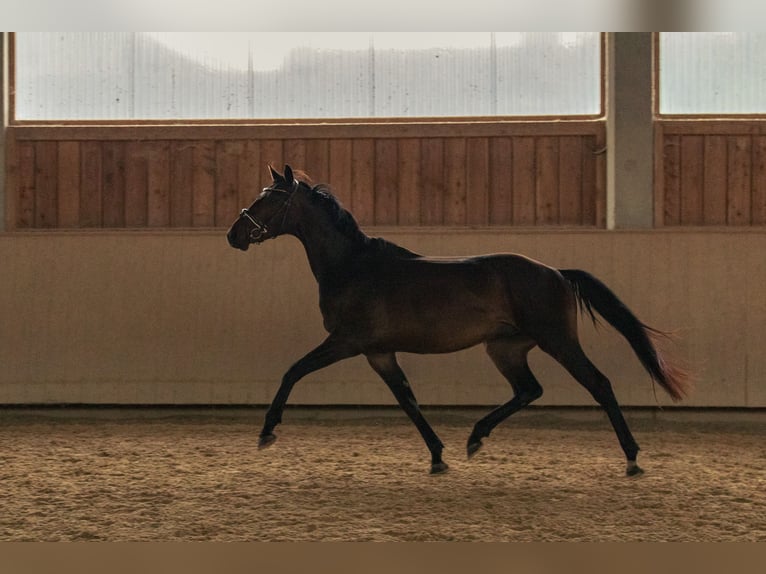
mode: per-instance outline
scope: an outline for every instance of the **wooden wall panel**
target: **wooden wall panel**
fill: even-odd
[[[62,228],[79,228],[80,176],[80,143],[71,141],[58,142],[58,226]]]
[[[658,151],[655,187],[656,205],[662,212],[655,217],[655,224],[662,226],[755,226],[766,225],[766,122],[756,119],[733,121],[711,120],[678,121],[658,121],[656,125]]]
[[[682,225],[700,225],[703,221],[703,195],[704,187],[703,183],[704,163],[698,160],[703,157],[704,145],[704,140],[703,136],[692,135],[680,137],[680,200],[679,205],[680,221]]]
[[[750,223],[751,211],[751,203],[750,199],[751,185],[752,152],[751,148],[752,138],[745,136],[733,136],[728,138],[728,192],[727,217],[729,225],[746,225]]]
[[[489,225],[506,225],[513,221],[512,175],[513,171],[512,140],[506,136],[498,138],[491,138],[489,144],[489,164],[488,195]]]
[[[127,227],[147,227],[148,217],[148,164],[143,145],[138,142],[128,142],[126,146],[126,171],[125,202],[125,221]]]
[[[268,172],[268,170],[261,160],[261,146],[259,141],[248,140],[241,142],[240,154],[238,158],[237,169],[238,173],[237,202],[235,215],[244,207],[249,207],[255,200],[262,191],[261,180],[262,173]]]
[[[193,201],[192,197],[193,183],[194,148],[186,142],[172,142],[170,149],[171,160],[170,187],[171,198],[170,211],[170,226],[175,227],[192,227],[192,209]]]
[[[192,226],[197,227],[213,227],[215,222],[215,176],[216,172],[215,161],[215,142],[201,141],[195,143],[194,152],[192,206]]]
[[[375,141],[374,172],[374,224],[379,225],[396,225],[398,221],[398,206],[397,201],[398,191],[398,142],[394,139],[380,139]]]
[[[57,226],[58,156],[58,150],[56,142],[35,142],[35,217],[34,222],[36,228],[49,228]]]
[[[704,140],[704,147],[702,161],[696,160],[702,165],[703,173],[702,189],[703,217],[703,223],[714,225],[725,225],[727,220],[726,198],[727,192],[727,148],[725,136],[706,136]]]
[[[370,225],[374,223],[374,197],[373,193],[375,176],[374,168],[375,156],[375,141],[371,139],[353,140],[351,160],[351,197],[350,208],[359,223],[363,225]]]
[[[444,193],[444,140],[440,138],[428,138],[421,141],[421,224],[428,226],[441,226],[444,222],[443,215]]]
[[[125,227],[125,222],[126,156],[126,142],[115,141],[113,142],[104,142],[102,159],[103,165],[103,188],[102,192],[103,212],[103,226],[111,228],[116,227]]]
[[[536,222],[545,225],[549,225],[558,223],[560,213],[559,206],[559,151],[557,138],[549,137],[537,138],[536,144],[535,171],[535,208]]]
[[[282,140],[276,140],[270,139],[261,141],[261,161],[264,166],[260,178],[260,188],[262,189],[269,186],[271,183],[270,173],[266,166],[272,166],[276,169],[281,172],[284,164],[284,152]]]
[[[444,208],[443,220],[444,224],[461,226],[466,224],[467,191],[466,172],[466,140],[462,138],[447,138],[444,144],[444,185],[443,189],[444,197],[443,210]]]
[[[512,185],[513,217],[512,224],[517,226],[534,225],[536,220],[536,165],[535,140],[531,137],[520,137],[513,140],[513,162]]]
[[[412,138],[398,140],[398,180],[397,185],[400,192],[398,199],[398,224],[404,226],[416,226],[421,225],[421,187],[420,178],[422,169],[421,140]]]
[[[103,223],[102,216],[102,188],[103,178],[102,159],[103,143],[88,141],[81,144],[80,208],[79,213],[81,227],[102,227]]]
[[[471,138],[467,139],[466,160],[466,213],[465,220],[468,225],[477,226],[485,226],[489,224],[489,185],[490,167],[489,140],[485,138]]]
[[[661,151],[663,160],[664,172],[665,199],[663,207],[663,219],[664,225],[680,225],[681,221],[680,212],[681,191],[680,174],[680,138],[676,135],[663,140],[663,148]]]
[[[558,140],[559,150],[558,181],[559,222],[568,225],[581,225],[583,217],[582,212],[583,190],[582,186],[583,178],[583,145],[582,138],[569,136],[565,136]]]
[[[754,137],[753,148],[752,194],[752,223],[756,225],[762,225],[766,224],[766,136]]]
[[[152,227],[169,227],[171,219],[170,187],[171,175],[170,150],[170,142],[152,142],[147,145],[147,226]]]
[[[352,165],[352,140],[348,139],[338,139],[329,141],[328,176],[327,183],[329,183],[335,195],[342,204],[347,207],[351,207],[351,196],[352,182],[351,171],[348,167]]]
[[[251,204],[263,188],[271,184],[268,164],[281,171],[286,162],[316,183],[326,183],[363,226],[459,227],[561,225],[601,226],[598,216],[603,190],[598,187],[604,167],[593,154],[600,132],[591,126],[582,135],[554,125],[535,133],[525,127],[516,134],[494,136],[481,130],[472,135],[421,137],[406,129],[401,137],[297,137],[281,139],[215,138],[184,138],[118,140],[102,127],[103,138],[17,140],[8,166],[13,168],[12,228],[222,228],[228,226],[241,208]],[[726,162],[742,162],[747,154],[763,157],[762,147],[746,147],[737,153],[727,141]],[[763,165],[753,169],[753,177],[765,177]],[[738,204],[727,204],[730,215],[742,211]],[[701,143],[688,151],[692,157]],[[27,126],[21,133],[34,135]]]
[[[216,192],[215,197],[215,224],[220,227],[227,226],[234,220],[238,211],[245,206],[240,205],[239,195],[240,177],[240,158],[242,158],[244,149],[242,141],[217,141],[215,164],[216,168],[215,181]]]

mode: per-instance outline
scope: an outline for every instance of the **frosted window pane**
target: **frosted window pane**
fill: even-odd
[[[664,114],[745,114],[766,113],[766,33],[717,32],[711,33],[661,33],[660,38],[660,112]]]
[[[600,112],[600,34],[594,33],[78,33],[17,33],[16,38],[16,117],[21,120],[252,119],[568,115],[592,115]]]

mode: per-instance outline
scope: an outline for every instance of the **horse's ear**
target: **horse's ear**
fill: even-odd
[[[286,164],[284,170],[284,178],[286,182],[288,185],[292,185],[294,181],[294,177],[292,169],[289,165]]]
[[[274,183],[278,183],[286,181],[285,180],[285,178],[280,174],[270,165],[268,165],[271,177]]]

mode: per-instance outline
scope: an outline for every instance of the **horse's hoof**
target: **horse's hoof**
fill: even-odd
[[[272,434],[268,434],[266,435],[262,435],[259,437],[258,448],[260,450],[264,449],[272,445],[276,440],[276,435]]]
[[[635,462],[628,463],[626,471],[626,477],[636,477],[640,476],[644,474],[644,470],[638,466]]]
[[[431,471],[430,469],[430,474],[434,475],[435,474],[441,474],[445,473],[448,469],[449,468],[447,464],[443,462],[438,463],[432,464]]]
[[[482,447],[483,445],[481,440],[478,440],[474,442],[469,442],[467,446],[467,455],[468,459],[472,458]]]

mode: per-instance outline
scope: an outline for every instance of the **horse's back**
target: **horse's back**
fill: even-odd
[[[381,258],[363,269],[352,281],[336,294],[333,316],[325,317],[328,327],[337,326],[363,345],[385,350],[424,353],[452,352],[494,338],[519,333],[525,320],[524,306],[532,304],[545,284],[556,280],[557,271],[524,256],[512,254],[494,254],[467,258],[412,257],[404,258]]]

